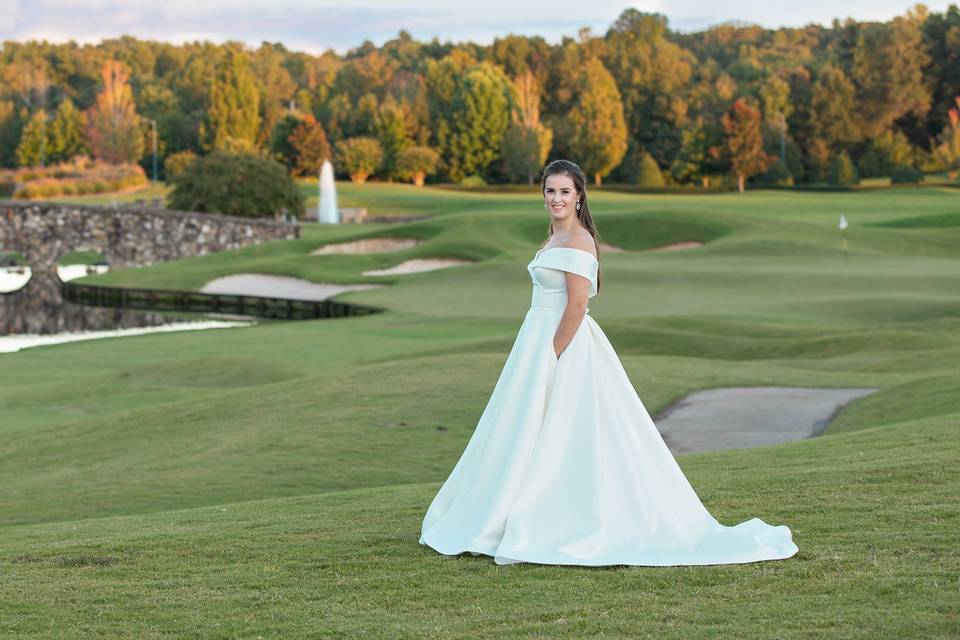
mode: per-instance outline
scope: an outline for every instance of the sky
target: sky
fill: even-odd
[[[196,40],[224,41],[236,39],[256,48],[262,41],[281,42],[289,49],[317,53],[332,49],[342,53],[368,40],[380,45],[404,28],[417,40],[470,41],[487,45],[496,37],[510,34],[542,36],[550,42],[557,42],[564,36],[576,37],[579,29],[588,27],[601,36],[624,9],[631,7],[644,11],[666,14],[672,30],[690,32],[732,20],[759,24],[766,27],[801,26],[810,23],[830,24],[834,18],[884,21],[906,12],[914,3],[901,0],[806,0],[746,0],[735,3],[721,3],[714,0],[652,0],[636,3],[611,0],[554,0],[550,2],[518,2],[514,0],[485,0],[481,2],[452,2],[448,0],[268,0],[247,1],[231,0],[0,0],[0,40],[40,40],[89,43],[123,35],[177,43]],[[950,2],[925,2],[930,11],[943,12]]]

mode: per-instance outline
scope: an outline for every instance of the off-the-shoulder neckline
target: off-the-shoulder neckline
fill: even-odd
[[[572,247],[565,247],[557,246],[555,247],[549,247],[543,248],[537,251],[537,255],[545,251],[561,249],[576,251],[587,254],[591,258],[595,261],[599,262],[598,260],[591,252],[584,250]]]

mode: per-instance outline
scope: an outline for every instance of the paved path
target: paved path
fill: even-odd
[[[713,388],[693,393],[670,406],[654,419],[666,443],[674,455],[681,453],[751,447],[786,442],[819,435],[830,421],[849,402],[877,391],[871,388],[861,389],[852,388],[835,389],[774,387]]]

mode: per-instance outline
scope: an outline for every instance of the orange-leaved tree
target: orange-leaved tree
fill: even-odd
[[[732,168],[737,177],[739,192],[744,193],[746,179],[766,170],[770,162],[769,156],[764,152],[761,130],[761,113],[743,99],[738,99],[729,111],[723,115],[722,121]]]
[[[107,61],[101,71],[103,86],[101,92],[97,95],[96,102],[87,112],[87,135],[93,155],[98,159],[117,164],[137,162],[143,154],[144,140],[139,117],[136,112],[132,92],[128,83],[129,73],[124,65],[118,61]]]

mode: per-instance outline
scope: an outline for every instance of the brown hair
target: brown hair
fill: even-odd
[[[582,226],[588,231],[593,238],[599,263],[599,234],[590,212],[587,196],[585,176],[579,166],[569,160],[558,159],[551,162],[544,168],[541,180],[541,195],[544,195],[546,179],[552,175],[567,175],[573,180],[575,188],[578,194],[580,207],[576,212],[577,217]],[[548,225],[546,243],[553,234],[552,220]],[[602,278],[598,267],[597,289],[599,293]]]

